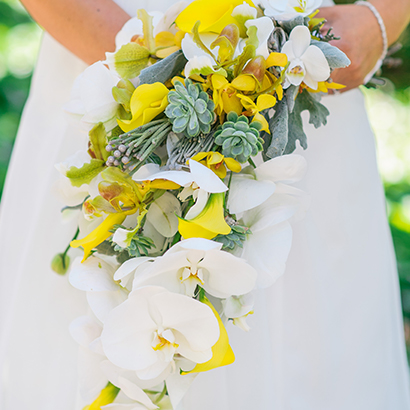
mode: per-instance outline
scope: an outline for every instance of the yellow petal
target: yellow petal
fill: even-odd
[[[230,170],[237,173],[241,171],[242,168],[239,162],[234,159],[229,157],[225,157],[224,161],[229,170]]]
[[[149,122],[159,114],[164,111],[168,103],[167,96],[169,92],[168,88],[161,83],[157,82],[153,84],[143,84],[136,88],[131,98],[130,104],[132,116],[132,120],[122,120],[124,121],[117,120],[118,123],[122,130],[126,132],[130,131]]]
[[[253,76],[249,75],[240,75],[234,79],[231,83],[232,86],[237,89],[241,91],[248,92],[254,91],[255,90],[257,86],[257,82]]]
[[[155,36],[155,43],[156,47],[170,47],[175,45],[175,37],[171,32],[163,31],[162,31]]]
[[[229,84],[228,80],[223,76],[218,74],[214,74],[211,78],[212,86],[213,88],[218,90],[224,87],[228,84]]]
[[[342,89],[346,87],[345,85],[333,82],[329,83],[330,82],[326,82],[326,85],[328,89]]]
[[[106,218],[100,225],[84,238],[79,240],[75,240],[70,243],[70,246],[74,248],[83,247],[84,251],[84,256],[82,262],[84,262],[91,253],[92,249],[93,249],[111,236],[113,234],[109,231],[117,224],[121,224],[126,218],[126,213],[114,213],[107,216]]]
[[[213,32],[219,34],[228,24],[237,24],[237,22],[231,15],[234,8],[239,5],[243,4],[243,0],[195,0],[180,13],[175,22],[179,29],[186,32],[191,32],[192,29],[197,21],[200,20],[201,24],[199,28],[199,32]],[[253,7],[255,7],[251,0],[245,0],[246,3]]]
[[[212,165],[211,167],[211,169],[219,178],[223,179],[225,178],[227,173],[226,168],[223,162],[220,163],[216,165]]]
[[[200,152],[198,153],[190,159],[199,162],[201,161],[208,156],[208,153],[206,152]],[[188,159],[188,163],[189,165],[189,161]]]
[[[257,111],[257,107],[255,103],[252,100],[252,99],[247,96],[240,94],[238,94],[238,97],[241,101],[241,103],[245,109],[246,110],[250,112],[254,112]]]
[[[178,229],[182,237],[186,239],[197,237],[198,238],[212,239],[219,234],[223,234],[226,235],[230,233],[231,229],[224,219],[224,208],[223,210],[224,193],[219,193],[215,194],[211,194],[205,207],[199,215],[191,220],[186,220],[182,218],[178,217],[179,221]]]
[[[254,116],[252,122],[257,121],[261,123],[262,125],[262,131],[265,131],[270,134],[269,124],[268,123],[264,116],[258,113]]]
[[[157,51],[156,54],[157,57],[163,59],[167,57],[180,49],[181,48],[177,46],[173,46],[171,47],[165,48]]]
[[[281,101],[283,97],[283,89],[282,85],[278,85],[275,91],[276,91],[277,96],[279,101]]]
[[[266,61],[266,64],[267,68],[274,66],[277,66],[284,67],[287,65],[288,61],[287,55],[283,53],[271,52]]]
[[[208,154],[208,158],[207,163],[210,165],[214,165],[222,163],[222,162],[224,159],[224,155],[218,152],[209,152]]]
[[[213,369],[231,364],[235,361],[234,353],[229,343],[228,334],[218,313],[208,299],[204,295],[201,299],[201,303],[202,302],[209,306],[212,310],[218,321],[220,331],[220,335],[219,339],[216,344],[212,348],[213,357],[207,362],[201,364],[197,364],[194,369],[188,372],[182,372],[182,374],[205,372]]]
[[[273,107],[276,103],[276,99],[274,96],[267,94],[263,94],[258,97],[256,105],[257,105],[258,111],[260,111]]]
[[[120,390],[120,389],[110,383],[108,383],[108,385],[102,390],[100,394],[94,402],[90,405],[85,407],[83,410],[101,410],[101,407],[113,403]]]
[[[150,182],[149,186],[153,189],[173,190],[181,188],[180,187],[180,185],[172,181],[170,181],[163,179],[158,179]]]
[[[230,112],[234,112],[238,114],[239,115],[241,115],[242,111],[242,105],[238,94],[234,91],[236,90],[228,88],[224,90],[223,90],[221,94],[221,96],[223,107],[224,112],[228,114]]]

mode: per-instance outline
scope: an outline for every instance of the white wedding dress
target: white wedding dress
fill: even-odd
[[[308,161],[308,173],[300,187],[311,195],[311,205],[305,219],[294,225],[294,241],[286,272],[270,289],[258,291],[255,313],[249,320],[252,330],[247,334],[229,325],[231,343],[236,354],[236,363],[198,376],[182,403],[185,410],[410,410],[409,384],[401,314],[399,289],[393,249],[385,213],[384,196],[376,164],[374,138],[368,123],[361,93],[355,90],[339,96],[326,97],[323,101],[331,112],[328,125],[317,130],[306,124],[309,148],[301,153]],[[86,66],[47,35],[45,35],[28,102],[24,112],[10,167],[1,207],[0,224],[0,410],[82,410],[78,403],[77,346],[68,333],[68,326],[73,319],[85,313],[86,305],[83,293],[71,287],[66,277],[55,274],[49,267],[52,257],[65,249],[75,230],[75,225],[61,223],[60,212],[61,205],[51,192],[58,175],[53,165],[84,146],[84,137],[68,126],[61,108],[69,99],[71,84]],[[173,1],[149,0],[117,0],[131,15],[139,8],[165,10]]]

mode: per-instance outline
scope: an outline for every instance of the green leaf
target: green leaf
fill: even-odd
[[[300,113],[308,109],[310,115],[309,118],[309,123],[314,125],[315,128],[318,128],[322,125],[327,125],[327,117],[329,113],[328,109],[315,98],[305,89],[296,99],[295,107],[295,111],[298,111]]]
[[[267,158],[273,158],[282,155],[288,143],[289,123],[289,115],[288,104],[286,99],[282,99],[275,107],[276,110],[274,115],[269,121],[269,128],[272,134],[263,133],[263,137],[265,141],[264,148],[264,153]]]
[[[311,45],[315,45],[322,51],[326,58],[331,69],[342,68],[347,67],[351,62],[349,58],[338,48],[331,45],[327,42],[315,40],[311,40]]]
[[[67,172],[66,176],[70,179],[72,185],[76,187],[80,187],[81,185],[90,183],[92,179],[98,175],[105,167],[104,165],[104,161],[100,159],[91,159],[90,163],[85,163],[80,169],[74,166],[70,168]]]
[[[304,132],[303,127],[303,122],[301,116],[300,111],[295,109],[289,116],[288,133],[288,141],[285,149],[283,153],[285,155],[292,153],[296,148],[296,140],[299,140],[301,146],[305,149],[307,148],[307,138]]]
[[[175,76],[180,74],[184,68],[187,62],[187,60],[181,50],[178,50],[164,59],[158,62],[153,65],[142,70],[139,77],[140,83],[138,84],[152,84],[156,82],[164,83]]]
[[[146,48],[136,43],[132,42],[122,46],[114,55],[114,63],[115,69],[120,76],[124,79],[128,80],[136,77],[140,74],[141,70],[145,68],[148,64],[150,55],[150,51]]]
[[[93,127],[93,128],[89,133],[90,146],[89,147],[88,152],[92,158],[101,160],[106,161],[110,154],[106,151],[106,147],[108,143],[106,131],[104,125],[100,123]]]

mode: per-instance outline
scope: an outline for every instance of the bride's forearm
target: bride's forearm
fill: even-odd
[[[389,45],[390,45],[397,41],[401,34],[406,28],[410,21],[410,0],[369,0],[376,8],[380,14],[384,21],[385,26]]]
[[[84,61],[89,64],[93,63],[104,58],[105,51],[112,51],[115,47],[115,36],[130,16],[111,0],[20,0],[35,20],[60,43]]]

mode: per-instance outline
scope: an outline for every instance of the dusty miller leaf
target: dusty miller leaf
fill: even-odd
[[[299,92],[299,88],[300,87],[291,85],[285,92],[286,99],[287,101],[287,105],[289,113],[292,113],[294,108],[296,99]]]
[[[309,19],[305,17],[301,16],[298,16],[294,18],[294,19],[282,21],[279,22],[280,26],[289,34],[296,26],[304,25],[308,26],[308,23]]]
[[[289,121],[289,114],[288,105],[286,99],[282,99],[275,107],[276,110],[274,116],[268,120],[271,133],[270,135],[267,133],[263,133],[263,137],[265,141],[264,153],[267,158],[273,158],[282,155],[288,143]]]
[[[139,77],[139,84],[152,84],[156,82],[164,83],[175,76],[180,74],[184,68],[187,62],[187,60],[181,50],[178,50],[164,59],[142,70]]]
[[[315,40],[311,40],[311,45],[314,45],[321,49],[326,58],[331,69],[342,68],[347,67],[351,62],[349,58],[338,48],[331,45],[327,42]]]

